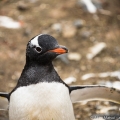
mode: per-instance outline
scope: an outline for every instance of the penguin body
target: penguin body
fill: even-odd
[[[68,89],[64,84],[56,82],[50,82],[52,83],[45,82],[41,82],[43,83],[33,84],[35,85],[24,86],[19,88],[11,94],[10,100],[9,111],[9,116],[10,120],[75,120],[73,110],[72,104],[70,98]]]
[[[84,86],[78,85],[80,86],[69,86],[63,81],[55,70],[52,64],[53,59],[55,59],[58,55],[63,54],[68,52],[68,49],[66,47],[62,46],[57,43],[56,39],[49,35],[45,34],[41,34],[37,36],[36,36],[29,41],[27,45],[26,54],[26,63],[20,77],[16,86],[10,93],[6,93],[0,92],[0,96],[3,97],[7,98],[9,102],[9,120],[75,120],[72,103],[78,102],[86,100],[88,101],[93,100],[104,100],[111,101],[116,103],[120,103],[120,91],[104,86],[95,85],[97,86],[90,85]]]

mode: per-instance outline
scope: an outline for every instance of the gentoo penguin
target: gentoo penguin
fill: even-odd
[[[85,100],[89,101],[90,100],[106,100],[118,103],[120,103],[120,91],[118,91],[112,88],[108,88],[105,86],[98,86],[100,85],[92,86],[69,86],[63,81],[55,70],[52,64],[53,59],[55,59],[58,55],[63,54],[68,52],[68,49],[64,46],[59,45],[54,37],[51,36],[46,34],[41,34],[36,36],[29,41],[27,45],[26,54],[26,63],[21,75],[15,88],[9,93],[0,93],[0,96],[3,97],[7,98],[9,102],[9,120],[75,120],[75,118],[72,103],[73,103]]]

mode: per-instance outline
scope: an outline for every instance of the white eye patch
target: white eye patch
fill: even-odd
[[[40,47],[38,43],[38,37],[44,34],[41,34],[32,39],[30,43],[34,46],[39,47]]]

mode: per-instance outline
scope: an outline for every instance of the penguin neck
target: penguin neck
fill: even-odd
[[[29,62],[27,62],[23,70],[20,78],[19,78],[17,87],[22,86],[27,86],[31,84],[36,84],[42,82],[62,82],[61,78],[59,76],[55,70],[53,66],[52,62],[50,62],[46,64],[43,65],[38,63],[32,62],[27,63]]]

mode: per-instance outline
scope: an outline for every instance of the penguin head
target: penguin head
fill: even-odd
[[[64,46],[59,45],[55,38],[49,35],[45,34],[41,34],[39,35],[38,35],[33,38],[28,42],[26,52],[26,58],[27,62],[36,62],[40,64],[46,64],[50,62],[59,55],[62,54],[67,53],[68,51],[68,49]]]

